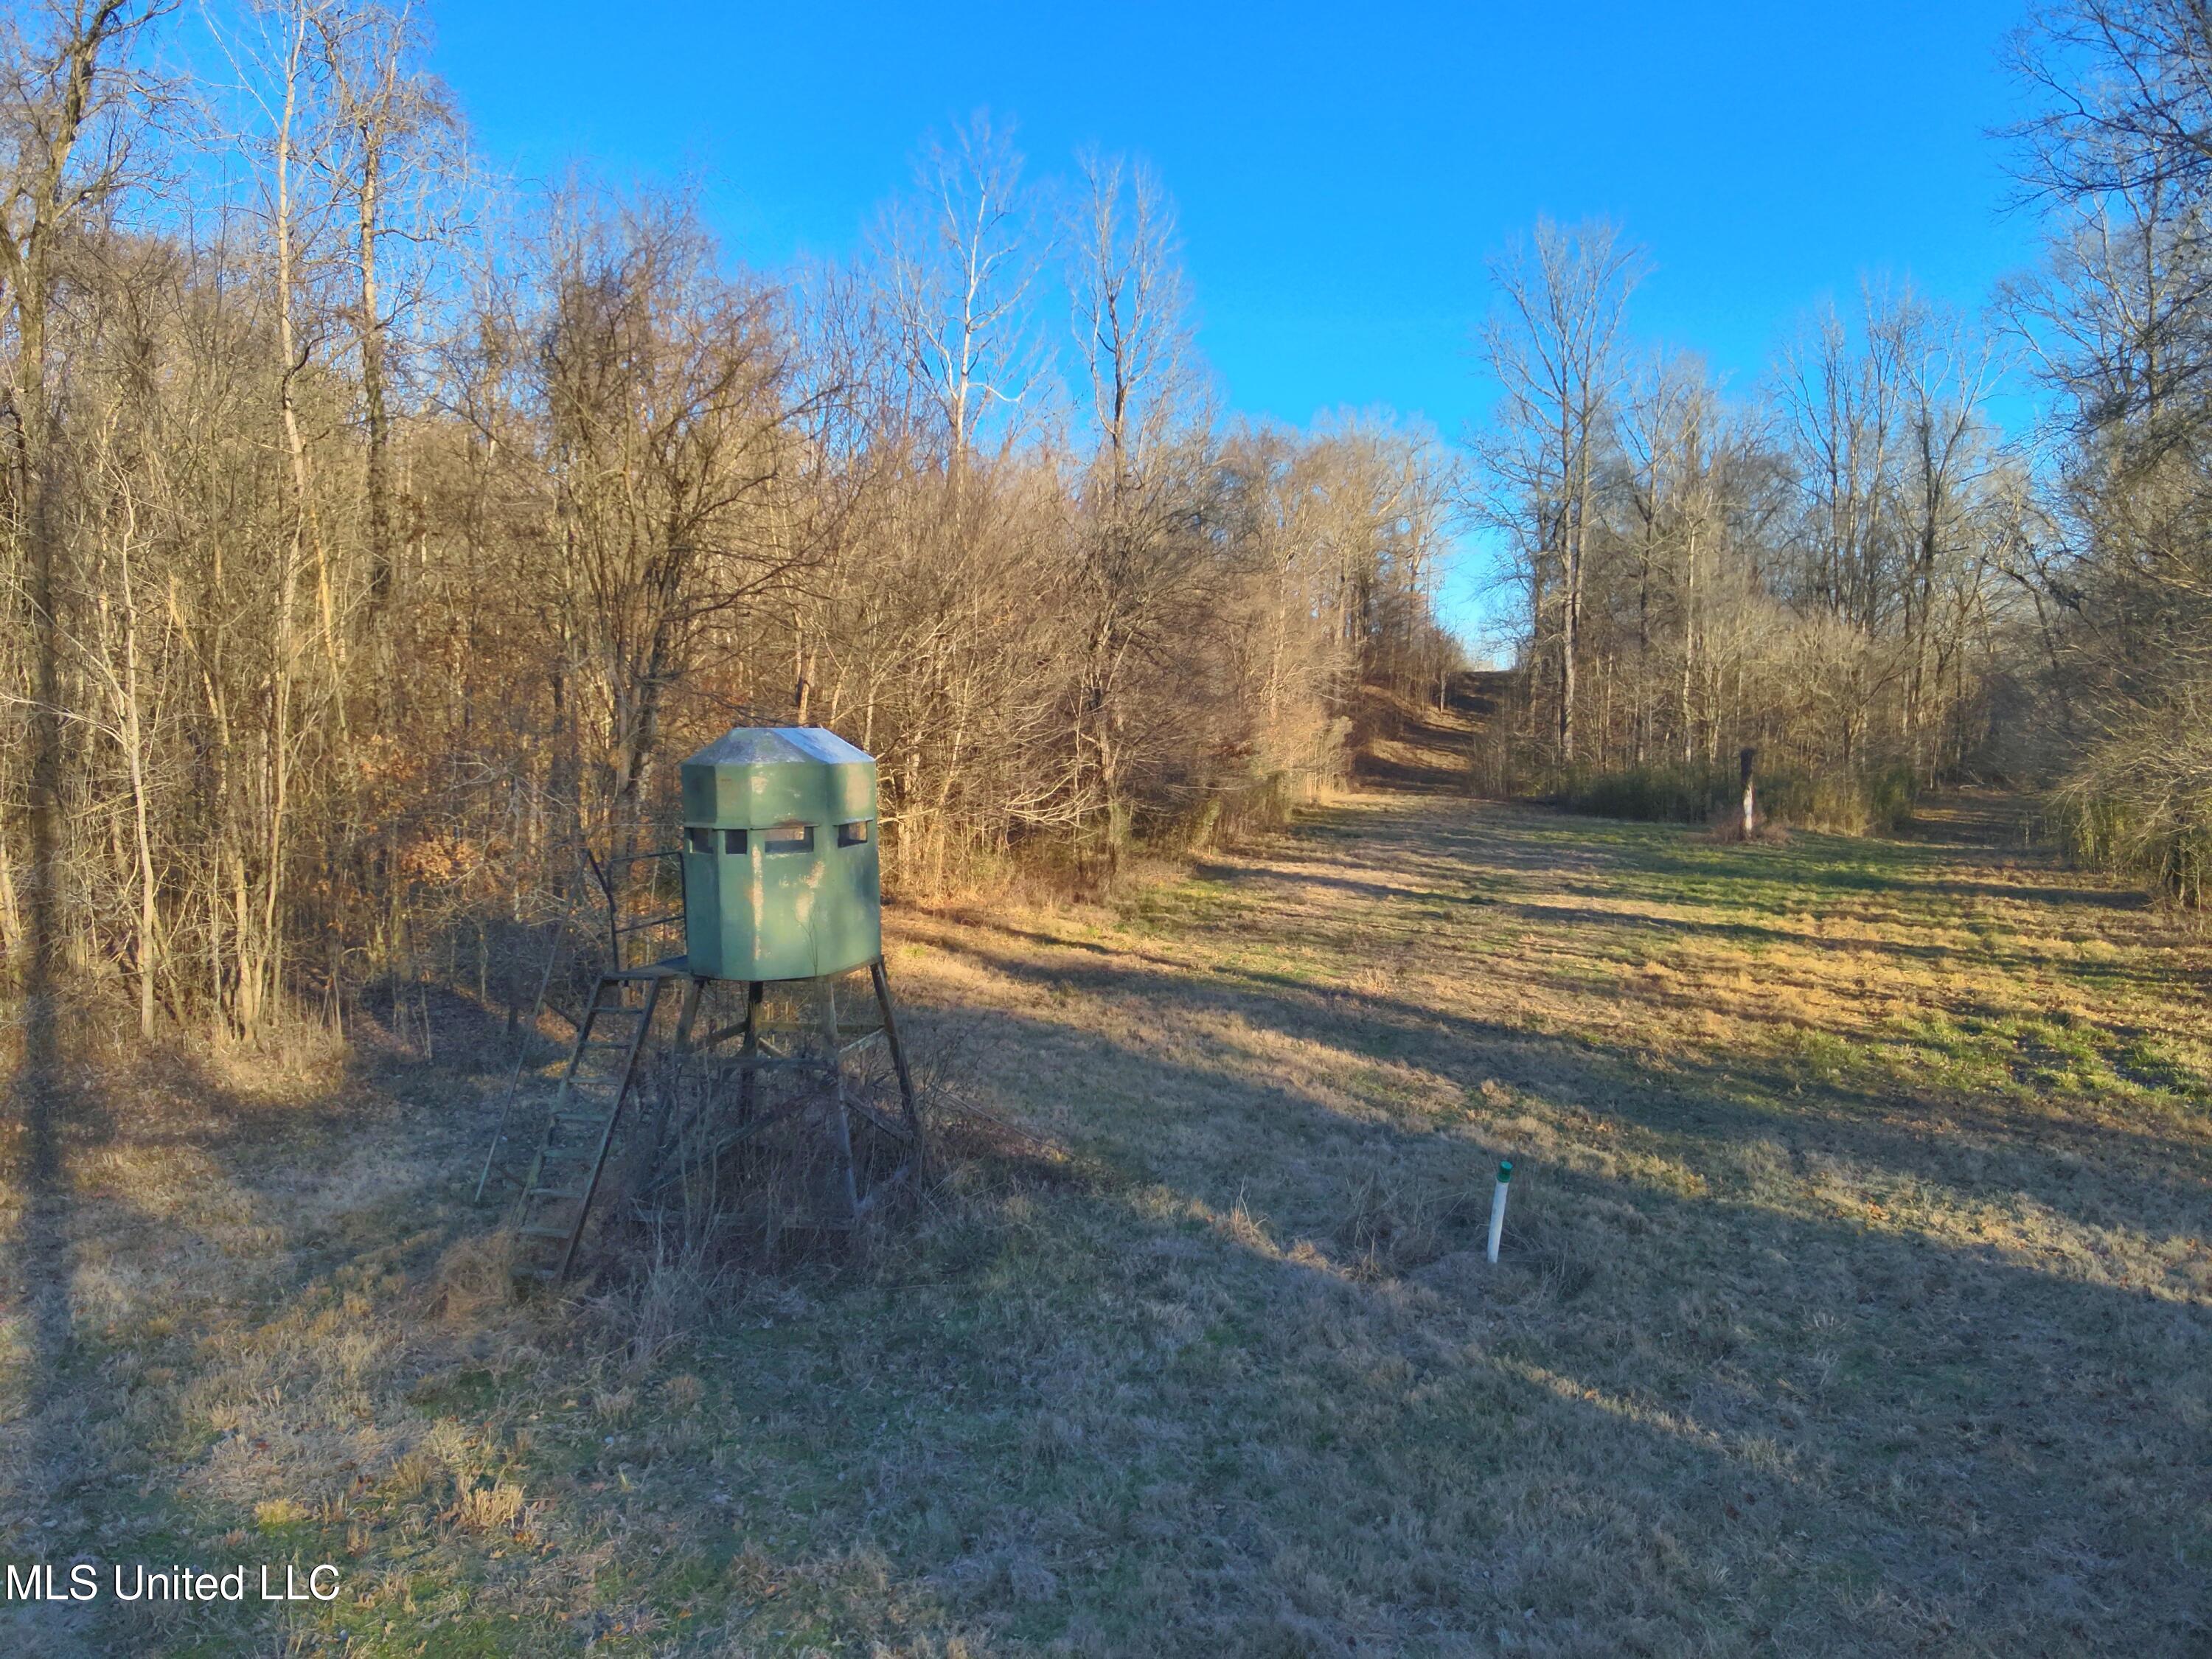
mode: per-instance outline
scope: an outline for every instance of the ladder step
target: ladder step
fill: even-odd
[[[622,982],[665,980],[681,972],[680,961],[653,969],[604,974],[581,1012],[574,1042],[522,1195],[522,1214],[563,1213],[557,1206],[574,1206],[563,1225],[539,1220],[516,1227],[520,1239],[555,1242],[565,1247],[559,1265],[517,1265],[515,1276],[553,1283],[560,1279],[586,1226],[599,1170],[633,1082],[636,1060],[649,1038],[660,987],[649,982],[636,1005],[622,1000]],[[587,1059],[592,1051],[619,1052],[623,1058],[603,1069]]]

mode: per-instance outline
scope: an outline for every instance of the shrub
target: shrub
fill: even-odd
[[[2203,686],[2189,685],[2157,706],[2106,712],[2100,740],[2086,748],[2050,798],[2050,817],[2062,846],[2073,863],[2139,880],[2154,893],[2196,909],[2212,902],[2212,697]]]
[[[1899,763],[1873,774],[1865,779],[1868,803],[1874,830],[1885,832],[1893,831],[1911,823],[1918,790],[1918,780],[1911,768]]]
[[[2138,880],[2155,893],[2192,908],[2205,908],[2212,899],[2212,799],[2129,800],[2110,795],[2063,794],[2054,800],[2050,817],[2063,854],[2072,864]]]
[[[1851,835],[1890,832],[1909,820],[1917,786],[1909,768],[1896,766],[1876,772],[1808,772],[1784,768],[1757,775],[1759,814],[1768,822]],[[1741,779],[1735,767],[1693,764],[1621,769],[1600,773],[1572,775],[1553,794],[1554,800],[1571,810],[1600,816],[1642,821],[1706,823],[1739,809]]]
[[[1189,811],[1146,818],[1143,824],[1146,842],[1152,850],[1170,855],[1206,851],[1279,830],[1288,824],[1297,808],[1319,798],[1323,782],[1312,775],[1284,768],[1249,779],[1217,781]]]

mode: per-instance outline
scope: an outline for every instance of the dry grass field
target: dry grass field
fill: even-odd
[[[9,1133],[0,1328],[0,1559],[339,1563],[345,1590],[329,1606],[0,1607],[15,1651],[209,1654],[2187,1655],[2212,1650],[2212,1018],[2202,935],[2012,846],[1987,805],[1935,814],[1915,840],[1718,845],[1693,832],[1407,794],[1354,798],[1117,907],[899,915],[891,964],[934,1074],[948,1170],[926,1207],[861,1255],[759,1272],[701,1255],[517,1306],[469,1187],[499,1082],[496,1043],[470,1044],[460,1008],[427,1064],[363,1047],[267,1065],[79,1057],[34,1031]],[[1493,1169],[1517,1164],[1502,1263],[1481,1252]]]

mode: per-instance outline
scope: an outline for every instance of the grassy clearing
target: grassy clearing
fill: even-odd
[[[12,1254],[1,1312],[5,1558],[340,1561],[347,1593],[327,1609],[0,1611],[25,1650],[421,1653],[2033,1654],[2203,1652],[2212,1562],[2212,1022],[2203,939],[2118,892],[1935,821],[1921,840],[1717,846],[1686,830],[1437,799],[1372,797],[1109,910],[902,917],[892,962],[919,1036],[968,1104],[1021,1129],[957,1128],[947,1191],[868,1261],[746,1276],[680,1263],[561,1307],[514,1307],[465,1193],[493,1073],[325,1056],[289,1078],[46,1061],[9,1148]],[[1504,1262],[1481,1260],[1491,1172],[1502,1154],[1518,1164]]]

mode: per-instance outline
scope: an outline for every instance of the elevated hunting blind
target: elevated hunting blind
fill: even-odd
[[[819,977],[866,964],[881,955],[876,763],[871,757],[829,731],[811,726],[734,729],[682,763],[686,951],[690,972],[701,977],[757,982]]]
[[[557,1280],[571,1271],[619,1139],[629,1147],[613,1186],[621,1206],[648,1210],[693,1167],[718,1163],[781,1124],[812,1125],[831,1150],[834,1225],[853,1226],[889,1187],[922,1171],[922,1131],[882,957],[876,761],[827,729],[799,726],[736,728],[682,763],[680,861],[685,954],[630,965],[621,960],[622,940],[675,922],[677,915],[622,924],[615,885],[607,883],[609,948],[614,952],[574,1021],[574,1043],[527,1171],[510,1176],[501,1164],[508,1117],[521,1084],[530,1021],[477,1189],[481,1199],[496,1176],[514,1184],[520,1274]],[[680,993],[652,1110],[627,1112],[667,988]],[[896,1076],[896,1106],[877,1110],[849,1069],[879,1042]],[[897,1166],[862,1191],[862,1169],[881,1165],[854,1140],[856,1123],[894,1151]],[[842,1018],[837,980],[857,969],[868,970],[868,991],[848,995],[847,1009],[872,993],[874,1019]],[[774,984],[786,1018],[768,1017],[764,992]],[[700,1081],[684,1109],[676,1109],[686,1072]],[[539,1001],[552,981],[558,948],[547,959]],[[714,1000],[732,995],[740,1005],[714,1018]]]

